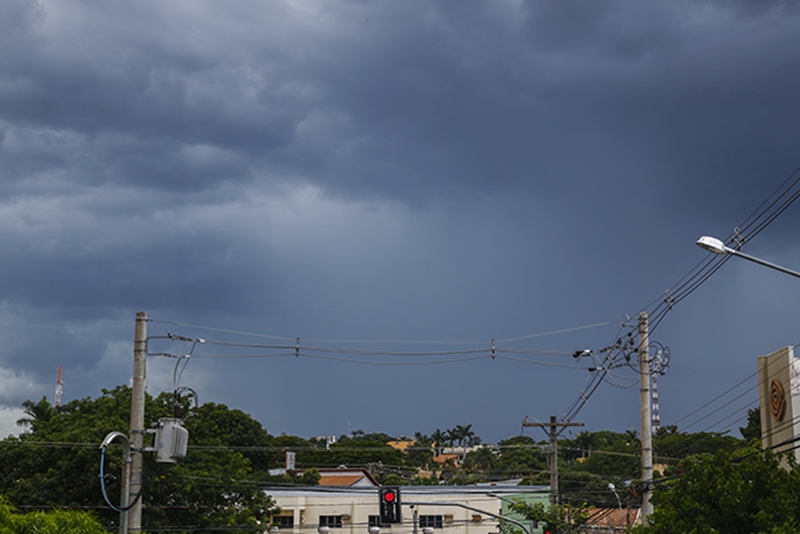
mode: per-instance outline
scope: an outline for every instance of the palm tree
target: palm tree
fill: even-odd
[[[462,448],[460,455],[461,460],[463,460],[466,454],[466,448],[475,444],[480,441],[471,429],[472,425],[468,424],[469,425],[457,425],[455,428],[448,430],[448,434],[451,439],[453,444],[457,443],[458,447]]]
[[[459,446],[469,446],[474,444],[476,437],[475,433],[471,430],[472,424],[466,425],[458,425],[453,429],[451,431],[455,441],[457,441]]]
[[[486,475],[494,468],[496,461],[495,453],[493,448],[489,446],[482,446],[465,456],[465,463],[469,467],[467,468],[476,469]]]
[[[443,431],[440,429],[436,429],[432,434],[430,438],[435,445],[435,451],[437,456],[442,454],[442,450],[444,446],[448,440],[448,431]]]
[[[33,427],[35,423],[41,421],[45,422],[50,420],[56,414],[58,410],[48,402],[44,395],[41,400],[35,403],[31,400],[27,400],[22,403],[23,409],[25,416],[16,421],[17,426],[24,427],[30,426]]]
[[[575,442],[576,446],[580,449],[582,457],[586,457],[590,454],[593,444],[593,437],[591,432],[587,431],[583,431],[576,434]]]

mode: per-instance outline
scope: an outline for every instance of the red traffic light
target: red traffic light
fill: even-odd
[[[401,495],[399,487],[385,487],[379,489],[379,504],[380,526],[388,526],[392,524],[398,524],[402,523],[401,510]]]

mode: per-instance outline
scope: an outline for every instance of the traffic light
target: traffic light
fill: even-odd
[[[381,525],[398,524],[402,522],[401,513],[401,506],[400,491],[399,487],[381,487],[379,490],[379,513]]]

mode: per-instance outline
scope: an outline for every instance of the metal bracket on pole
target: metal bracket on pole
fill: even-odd
[[[129,437],[123,433],[118,431],[113,431],[106,436],[100,446],[100,449],[104,451],[114,440],[119,438],[125,442],[123,449],[123,466],[120,511],[120,534],[127,534],[129,523],[128,519],[131,473],[131,454],[133,451]],[[105,487],[103,484],[103,495],[107,499],[105,492]],[[102,474],[102,462],[101,464],[101,476]],[[105,483],[101,478],[101,484]]]

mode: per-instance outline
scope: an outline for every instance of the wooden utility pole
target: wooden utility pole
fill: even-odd
[[[640,395],[641,454],[642,507],[641,508],[642,524],[647,524],[647,519],[653,510],[650,501],[653,479],[652,448],[652,430],[650,384],[648,312],[640,312],[639,317],[639,351]]]
[[[540,427],[542,428],[549,427],[548,435],[550,439],[551,447],[550,476],[550,484],[551,488],[550,495],[551,504],[558,504],[559,500],[558,497],[559,493],[558,486],[558,459],[557,440],[559,427],[584,426],[584,423],[576,423],[563,421],[558,423],[555,416],[550,416],[550,423],[544,423],[538,422],[532,423],[528,422],[527,417],[523,420],[523,427]]]
[[[128,497],[127,502],[131,502],[131,498],[136,498],[140,494],[143,484],[143,454],[145,425],[144,420],[146,372],[146,352],[147,324],[148,320],[146,312],[140,311],[136,315],[134,349],[134,359],[130,424],[130,440],[132,451]],[[140,532],[142,516],[142,499],[138,498],[128,513],[127,526],[132,532]]]

